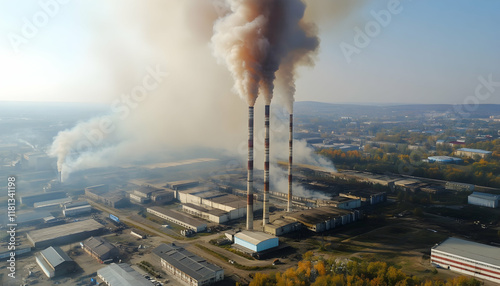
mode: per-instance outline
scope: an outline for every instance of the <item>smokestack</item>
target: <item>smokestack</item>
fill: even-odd
[[[264,174],[264,187],[263,210],[263,230],[265,227],[265,225],[269,223],[269,166],[269,158],[270,142],[269,138],[270,110],[270,105],[266,104],[265,107],[265,151]]]
[[[247,230],[253,230],[253,145],[254,141],[253,137],[254,121],[254,107],[249,105],[249,111],[248,118],[249,122],[248,127],[248,163],[247,186]]]
[[[289,156],[288,177],[288,199],[287,212],[291,212],[292,204],[292,172],[293,152],[293,115],[294,114],[290,113],[289,132]]]
[[[62,175],[62,171],[60,169],[58,172],[58,181],[62,183],[63,181]]]

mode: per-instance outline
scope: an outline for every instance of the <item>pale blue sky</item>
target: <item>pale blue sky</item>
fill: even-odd
[[[500,82],[500,1],[492,0],[423,0],[417,1],[401,0],[400,13],[392,15],[389,24],[372,38],[368,46],[359,49],[359,54],[353,54],[349,63],[340,48],[341,42],[354,46],[355,28],[364,29],[366,24],[374,20],[371,11],[386,10],[389,0],[360,1],[360,5],[339,21],[326,21],[325,16],[317,19],[320,31],[321,46],[316,67],[301,69],[297,87],[297,100],[308,100],[338,103],[462,103],[469,96],[473,96],[480,75],[486,78],[491,74],[494,81]],[[94,55],[95,41],[103,38],[94,36],[98,31],[93,25],[92,19],[110,18],[109,29],[116,29],[117,39],[122,46],[128,44],[129,28],[121,26],[122,18],[113,19],[114,11],[120,11],[121,7],[114,2],[110,4],[77,0],[70,1],[66,4],[59,4],[59,9],[32,38],[21,44],[17,54],[12,43],[12,34],[23,36],[23,16],[31,20],[41,9],[37,1],[0,0],[0,100],[73,101],[85,101],[96,102],[110,100],[102,94],[109,92],[108,81],[112,80],[109,64]],[[479,103],[500,103],[500,85],[489,98]],[[330,0],[314,0],[317,5]],[[46,4],[50,0],[40,0]],[[179,0],[165,0],[175,2]]]

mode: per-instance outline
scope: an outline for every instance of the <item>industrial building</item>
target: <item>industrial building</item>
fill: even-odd
[[[142,231],[135,229],[131,229],[130,231],[130,235],[131,235],[137,238],[142,239],[146,238],[147,236],[147,234]]]
[[[244,252],[252,253],[265,251],[279,246],[279,241],[278,237],[263,232],[253,231],[244,230],[239,232],[234,235],[234,242],[237,248],[243,248]]]
[[[15,248],[15,256],[18,257],[24,254],[32,252],[31,251],[31,247],[29,246],[20,246]],[[0,259],[10,258],[12,250],[9,250],[8,247],[3,247],[1,248],[0,249]]]
[[[493,152],[479,149],[462,148],[455,151],[455,155],[460,156],[467,157],[471,157],[478,156],[481,158],[485,158],[491,156],[492,153]]]
[[[147,199],[151,199],[152,192],[153,193],[157,191],[161,191],[163,189],[159,189],[149,185],[143,185],[133,191],[134,194],[140,197],[146,198]]]
[[[85,196],[94,201],[114,208],[118,208],[128,206],[129,202],[122,194],[118,193],[109,193],[109,185],[98,185],[85,188]]]
[[[147,203],[152,202],[159,203],[163,203],[171,201],[174,199],[174,192],[170,191],[165,191],[164,189],[160,189],[149,185],[144,185],[133,191],[129,196],[130,196],[131,201],[139,203]]]
[[[447,156],[429,156],[427,159],[429,163],[433,163],[450,164],[459,164],[463,163],[463,160],[459,158]]]
[[[487,193],[477,192],[473,192],[472,194],[468,196],[468,204],[476,205],[481,206],[493,208],[498,208],[499,205],[500,195],[496,195]]]
[[[227,212],[217,209],[208,209],[192,204],[187,203],[189,204],[186,204],[182,205],[182,210],[185,212],[190,214],[204,219],[210,221],[221,224],[226,222],[229,221],[229,215]]]
[[[76,263],[63,251],[58,247],[52,247],[52,246],[40,252],[40,253],[35,256],[37,264],[39,265],[45,275],[50,278],[51,278],[76,271]]]
[[[217,191],[204,187],[198,187],[196,188],[190,189],[177,192],[176,197],[182,204],[190,204],[202,207],[204,208],[217,209],[227,212],[229,221],[245,217],[247,213],[247,204],[246,200],[238,196]],[[262,210],[262,204],[254,199],[253,211]]]
[[[181,180],[183,181],[178,181],[170,182],[166,184],[166,187],[176,191],[194,187],[198,186],[199,182],[200,181],[194,180]]]
[[[16,216],[16,223],[20,226],[26,226],[31,225],[38,224],[43,222],[43,218],[46,217],[51,216],[51,213],[48,211],[42,210],[44,211],[32,211],[24,213],[18,214]],[[3,222],[1,223],[5,224],[8,223],[7,220],[7,216],[3,217],[5,218],[0,218]]]
[[[473,191],[475,187],[475,185],[463,183],[453,182],[446,182],[445,187],[446,190],[459,191]]]
[[[78,200],[80,201],[75,201],[68,203],[64,204],[64,209],[69,209],[80,206],[84,206],[89,205],[88,201],[84,200]]]
[[[90,204],[86,201],[80,201],[82,202],[66,204],[64,207],[63,211],[63,215],[66,217],[75,216],[85,214],[90,214],[92,210],[92,208]]]
[[[139,203],[141,204],[148,203],[152,200],[149,198],[138,195],[134,193],[130,193],[129,196],[131,202],[134,203]]]
[[[500,283],[500,248],[452,237],[450,237],[443,242],[432,247],[431,252],[431,263],[452,271],[469,275],[473,277]]]
[[[331,229],[354,222],[360,219],[362,214],[360,210],[344,210],[329,206],[328,206],[304,210],[285,214],[284,218],[300,222],[310,230],[316,232],[321,232],[326,231]]]
[[[170,210],[160,207],[151,207],[147,208],[147,212],[159,217],[163,219],[174,223],[181,226],[195,231],[196,232],[201,232],[207,230],[207,224],[200,220],[191,217],[176,211]]]
[[[317,173],[322,174],[321,173],[329,175],[331,174],[334,178],[337,178],[346,180],[355,179],[355,180],[372,184],[378,184],[384,186],[393,187],[395,182],[398,178],[394,176],[385,175],[381,175],[364,172],[355,171],[349,170],[344,170],[341,172],[334,172],[334,173],[326,171],[316,167],[312,170]],[[312,168],[309,165],[308,168]]]
[[[198,286],[214,284],[224,279],[224,270],[219,266],[209,263],[204,259],[193,254],[183,248],[172,243],[173,244],[161,244],[153,250],[153,253],[160,258],[161,266],[168,274],[189,285]]]
[[[67,244],[100,234],[104,226],[92,219],[82,221],[65,224],[47,228],[31,231],[27,234],[27,238],[35,248],[40,248],[52,245],[58,245]]]
[[[20,197],[20,203],[29,206],[33,206],[35,202],[40,202],[50,200],[59,199],[66,196],[65,192],[51,192],[47,193],[43,193],[31,195],[23,196]]]
[[[161,191],[157,191],[151,194],[151,199],[154,203],[161,204],[165,203],[170,202],[175,198],[175,194],[173,191],[163,190],[159,190]]]
[[[264,230],[265,232],[275,236],[279,236],[296,231],[302,229],[302,224],[299,222],[293,220],[283,219],[278,219],[269,224],[266,224]]]
[[[362,205],[373,205],[381,203],[386,201],[387,199],[387,193],[369,189],[367,190],[355,190],[344,193],[340,193],[339,195],[340,197],[344,197],[358,199],[360,200]]]
[[[103,268],[102,268],[97,271],[98,278],[106,285],[111,286],[151,286],[152,283],[135,270],[129,265],[125,263],[117,264],[113,263],[108,266]]]
[[[327,200],[327,205],[335,207],[341,209],[352,209],[361,207],[361,199],[355,198],[344,197],[340,196],[335,196],[337,197],[332,197],[328,202]]]
[[[110,262],[119,256],[119,250],[115,246],[108,242],[104,238],[98,237],[91,237],[80,243],[83,250],[95,259],[101,263]]]
[[[59,207],[64,204],[69,203],[73,200],[72,199],[68,197],[63,197],[65,198],[61,198],[52,200],[43,201],[34,203],[33,206],[36,209],[46,208],[55,207]]]

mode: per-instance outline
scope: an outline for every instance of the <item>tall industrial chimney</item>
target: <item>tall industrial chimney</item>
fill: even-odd
[[[270,117],[270,105],[265,105],[265,151],[264,174],[264,187],[263,210],[263,228],[265,228],[265,225],[269,223],[269,162],[270,144],[269,135],[270,129],[269,131]]]
[[[63,170],[59,170],[58,173],[58,181],[62,183],[63,182],[62,171]]]
[[[248,128],[248,156],[247,179],[247,230],[253,230],[253,152],[253,145],[254,141],[253,137],[254,121],[254,107],[249,105],[249,113],[248,117],[249,121]]]
[[[287,211],[291,213],[292,205],[292,172],[293,152],[293,115],[291,112],[290,116],[289,129],[289,156],[288,177],[288,198]]]

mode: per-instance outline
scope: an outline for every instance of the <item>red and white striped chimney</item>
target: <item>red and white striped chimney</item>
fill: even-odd
[[[269,131],[270,119],[270,105],[265,105],[265,150],[264,173],[264,186],[263,209],[263,228],[265,228],[265,225],[269,223],[269,160],[270,146],[269,135],[270,129]]]
[[[291,112],[290,116],[289,129],[289,156],[288,177],[288,197],[287,212],[291,212],[292,206],[292,171],[293,151],[293,115]]]
[[[247,179],[247,220],[246,224],[247,230],[253,230],[253,153],[254,155],[253,149],[254,137],[253,139],[254,125],[254,107],[249,105],[249,110],[248,121],[249,119],[248,128],[248,156]]]

